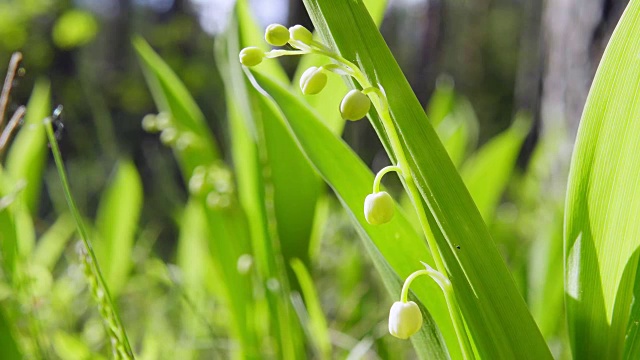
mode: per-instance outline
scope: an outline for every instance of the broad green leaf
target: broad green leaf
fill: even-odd
[[[392,118],[407,157],[408,165],[422,195],[439,248],[449,273],[469,333],[480,357],[490,359],[549,359],[551,354],[491,237],[473,201],[409,85],[361,1],[304,0],[307,10],[326,44],[347,59],[358,64],[372,83],[381,85],[387,94]],[[388,146],[387,135],[373,110],[369,115],[391,158],[396,158]]]
[[[307,309],[309,315],[311,340],[318,350],[321,359],[329,359],[331,356],[331,344],[329,335],[329,331],[326,319],[321,307],[319,298],[315,288],[314,282],[305,265],[301,260],[294,258],[290,264],[294,271],[300,285]]]
[[[47,151],[46,144],[46,137],[42,121],[51,114],[50,95],[50,83],[45,80],[38,80],[35,85],[25,113],[24,123],[11,146],[7,157],[6,170],[15,181],[26,180],[26,186],[20,196],[32,215],[36,212],[40,194],[43,170]]]
[[[480,213],[487,223],[491,222],[502,195],[508,184],[515,166],[518,155],[523,142],[530,128],[530,121],[528,117],[522,114],[517,116],[514,122],[508,130],[493,138],[475,153],[463,164],[460,173]]]
[[[103,274],[113,296],[117,297],[128,276],[132,263],[131,257],[143,200],[143,193],[141,179],[135,166],[131,161],[123,160],[117,164],[113,178],[102,196],[98,210],[96,224],[97,230],[99,235],[96,239],[95,246],[97,256],[102,268]]]
[[[327,83],[323,91],[318,94],[309,96],[304,96],[305,100],[316,110],[322,119],[324,119],[324,124],[336,134],[341,134],[345,124],[345,120],[340,115],[338,111],[341,100],[348,90],[344,82],[339,76],[334,74],[328,76]],[[316,54],[308,54],[302,56],[292,83],[292,86],[298,94],[302,94],[299,85],[299,81],[302,73],[310,67],[314,66],[319,67],[323,65],[331,63],[327,58]],[[375,22],[379,27],[382,22],[387,5],[387,0],[364,0],[364,3]]]
[[[633,294],[638,262],[638,249],[640,243],[640,196],[638,192],[640,181],[640,156],[638,150],[640,135],[640,98],[640,0],[631,0],[615,30],[602,58],[587,99],[578,132],[570,170],[565,216],[564,240],[565,246],[565,297],[573,356],[582,359],[620,359],[623,355],[625,337],[630,318],[630,305],[638,300]]]
[[[434,263],[421,236],[416,233],[404,215],[399,209],[390,223],[380,226],[369,225],[364,218],[363,207],[364,199],[371,189],[374,177],[370,170],[344,142],[323,125],[321,119],[297,97],[284,88],[256,72],[257,84],[273,97],[285,116],[276,121],[284,120],[303,151],[318,172],[333,189],[343,205],[350,215],[392,298],[399,298],[402,280],[421,267],[420,260],[432,264]],[[412,288],[419,300],[428,310],[422,331],[412,339],[421,358],[430,359],[449,357],[431,317],[436,321],[452,358],[460,358],[460,352],[441,291],[429,278],[414,282]],[[261,101],[269,101],[264,97],[260,97]]]

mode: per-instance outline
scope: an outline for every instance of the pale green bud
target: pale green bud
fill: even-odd
[[[178,134],[177,130],[174,128],[170,127],[163,130],[162,131],[160,135],[160,140],[164,145],[169,146],[173,146],[177,140]]]
[[[320,68],[316,67],[310,67],[303,73],[300,79],[300,87],[303,94],[307,95],[311,95],[319,93],[325,86],[327,82],[327,76]]]
[[[364,214],[367,222],[372,225],[379,225],[387,223],[393,218],[395,205],[391,196],[385,191],[367,195],[364,204]]]
[[[389,319],[389,331],[391,335],[401,339],[407,339],[418,331],[420,330],[423,321],[421,312],[417,304],[413,301],[409,301],[405,303],[398,301],[393,304],[390,310]]]
[[[289,28],[290,37],[291,39],[299,41],[305,44],[309,45],[311,44],[313,40],[313,35],[308,29],[301,25],[296,25]]]
[[[265,39],[268,44],[275,46],[283,46],[288,43],[290,38],[290,34],[288,29],[282,25],[278,24],[271,24],[266,28],[265,35]]]
[[[355,89],[348,92],[343,99],[340,105],[340,111],[343,119],[355,121],[355,120],[359,120],[366,116],[369,111],[371,104],[371,102],[367,95],[358,90]]]
[[[143,117],[142,122],[142,126],[143,130],[144,130],[151,133],[156,132],[159,130],[158,125],[156,119],[156,115],[152,114],[148,114]]]
[[[242,49],[239,55],[240,62],[244,65],[248,67],[256,66],[261,63],[264,56],[264,52],[260,49],[256,47],[249,47]]]

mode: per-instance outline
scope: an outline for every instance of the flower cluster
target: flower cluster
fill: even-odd
[[[323,55],[333,60],[333,62],[319,67],[311,67],[305,70],[300,79],[299,86],[303,95],[314,95],[319,93],[325,88],[329,73],[352,77],[361,89],[350,90],[343,98],[339,107],[340,114],[344,120],[357,121],[367,116],[373,105],[385,129],[388,133],[391,144],[397,158],[397,163],[382,169],[376,174],[373,184],[373,191],[364,200],[364,218],[370,225],[381,225],[392,221],[395,209],[395,202],[388,193],[380,190],[381,179],[387,172],[396,172],[404,181],[416,203],[417,192],[396,130],[392,121],[385,90],[379,85],[373,86],[360,68],[325,45],[313,39],[311,32],[299,24],[288,29],[282,25],[272,24],[266,28],[265,39],[270,45],[284,48],[263,52],[259,47],[246,47],[239,54],[239,60],[245,66],[250,67],[258,65],[266,58],[273,58],[292,55],[313,54]],[[427,274],[438,283],[445,293],[447,304],[453,306],[451,285],[446,275],[431,268],[425,264],[426,269],[414,272],[406,280],[403,287],[400,301],[394,303],[389,312],[389,331],[392,335],[405,340],[417,332],[422,327],[422,313],[417,303],[408,300],[409,285],[418,276]],[[421,203],[417,203],[417,212],[423,211]],[[445,268],[437,264],[439,269]]]
[[[264,58],[273,58],[282,56],[315,53],[325,55],[337,61],[336,62],[318,67],[310,67],[302,74],[299,84],[301,91],[304,95],[314,95],[320,93],[327,84],[327,74],[332,72],[341,75],[348,75],[354,76],[361,71],[353,64],[330,50],[327,46],[314,40],[311,32],[300,24],[287,28],[279,24],[272,24],[267,27],[265,33],[265,41],[271,45],[280,47],[289,45],[292,49],[276,49],[265,53],[259,47],[245,47],[239,54],[239,59],[242,64],[248,67],[252,67],[260,64]],[[371,108],[371,100],[365,91],[355,89],[348,92],[344,97],[339,108],[342,117],[346,120],[356,121],[365,117]]]

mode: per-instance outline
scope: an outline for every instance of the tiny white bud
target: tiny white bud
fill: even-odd
[[[289,28],[290,38],[294,40],[296,40],[308,45],[312,43],[313,39],[313,35],[312,34],[308,29],[301,25],[296,25]]]
[[[178,132],[175,128],[169,127],[161,131],[160,137],[160,141],[165,145],[168,146],[172,146],[174,145],[176,141],[178,136]]]
[[[319,93],[325,86],[327,82],[327,76],[320,68],[316,67],[310,67],[303,73],[300,79],[300,86],[301,90],[304,95],[313,95]]]
[[[266,28],[265,35],[265,39],[268,44],[275,46],[283,46],[288,43],[290,38],[290,34],[288,29],[282,25],[278,24],[271,24]]]
[[[148,114],[144,116],[142,120],[142,125],[141,123],[143,130],[144,130],[151,133],[153,132],[157,132],[159,130],[158,127],[156,119],[156,115],[152,114]]]
[[[413,301],[409,301],[405,303],[398,301],[393,304],[390,310],[389,319],[389,331],[391,335],[401,339],[407,339],[418,331],[420,330],[423,321],[421,312],[417,304]]]
[[[372,225],[379,225],[387,223],[393,218],[395,205],[391,196],[385,191],[367,195],[364,205],[364,214],[367,222]]]

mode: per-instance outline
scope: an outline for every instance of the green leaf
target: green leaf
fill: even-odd
[[[195,167],[202,164],[211,164],[220,159],[218,147],[202,113],[184,85],[170,68],[141,37],[134,37],[133,43],[141,62],[142,68],[154,99],[160,111],[166,112],[170,117],[170,126],[176,129],[183,136],[191,137],[191,145],[181,150],[176,149],[175,153],[179,160],[185,180],[188,181]]]
[[[530,129],[530,119],[521,113],[508,130],[493,138],[475,153],[463,164],[460,173],[473,199],[485,222],[490,223],[492,220],[501,197],[509,183],[522,144]]]
[[[396,62],[361,1],[304,0],[305,4],[314,24],[328,46],[339,52],[343,57],[358,64],[372,83],[381,85],[387,94],[392,118],[408,158],[408,165],[425,202],[432,229],[449,272],[458,302],[470,335],[480,357],[490,359],[514,358],[521,359],[549,359],[551,354],[511,276],[466,188]],[[371,119],[384,145],[389,145],[379,118],[371,111]]]
[[[319,298],[315,288],[314,282],[305,265],[301,260],[295,258],[291,260],[290,264],[296,275],[302,291],[309,316],[310,339],[317,349],[321,359],[329,359],[331,356],[331,344],[329,335],[329,331],[326,319],[321,307]]]
[[[386,287],[393,298],[399,299],[403,279],[421,267],[420,260],[432,264],[434,263],[421,236],[417,234],[402,212],[398,208],[392,221],[382,226],[372,226],[365,221],[363,209],[364,198],[369,194],[374,177],[370,170],[342,140],[325,127],[315,113],[303,103],[301,99],[291,94],[287,89],[256,73],[257,84],[268,92],[279,106],[285,116],[281,121],[285,120],[292,134],[297,140],[305,154],[318,172],[333,189],[354,222],[364,244],[381,276]],[[431,280],[415,281],[412,287],[418,299],[428,310],[425,314],[425,324],[420,332],[411,339],[416,344],[421,344],[415,348],[422,359],[448,358],[447,351],[444,347],[442,336],[447,343],[452,358],[460,358],[460,352],[441,290]],[[441,335],[435,325],[433,318],[438,323]],[[269,101],[265,98],[261,97],[261,101]]]
[[[56,221],[39,239],[33,253],[32,261],[41,265],[52,271],[63,252],[65,248],[75,231],[75,223],[72,216],[69,214],[62,214]]]
[[[51,113],[50,96],[50,85],[48,81],[42,79],[37,81],[28,104],[23,124],[9,150],[6,163],[6,170],[15,181],[25,180],[27,184],[19,196],[32,214],[36,213],[42,184],[42,175],[47,151],[46,144],[46,136],[42,121]]]
[[[113,178],[101,199],[97,215],[96,225],[99,235],[96,239],[95,244],[96,253],[100,262],[105,279],[113,296],[117,297],[122,287],[126,282],[132,263],[131,257],[143,200],[142,184],[140,177],[134,164],[127,160],[122,160],[117,164]]]
[[[17,343],[16,339],[15,339],[13,326],[7,317],[3,308],[0,308],[0,349],[2,349],[2,358],[8,360],[16,360],[23,359],[23,357]]]
[[[17,258],[19,249],[17,229],[12,206],[19,194],[19,190],[14,187],[6,176],[1,165],[0,166],[0,252],[1,258],[0,264],[3,266],[3,270],[8,278],[12,279],[16,265]]]
[[[625,337],[630,318],[630,305],[638,301],[633,294],[638,262],[638,248],[640,244],[640,196],[638,192],[640,181],[640,156],[638,152],[638,142],[640,138],[640,103],[638,96],[640,89],[640,0],[631,0],[616,28],[606,49],[593,82],[582,116],[571,164],[565,212],[564,240],[565,244],[565,295],[571,343],[574,357],[589,359],[617,359],[623,356]]]

